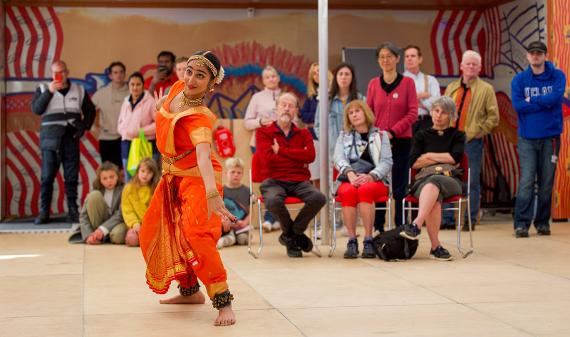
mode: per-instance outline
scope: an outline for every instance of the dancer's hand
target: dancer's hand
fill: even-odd
[[[230,211],[225,208],[223,200],[220,195],[212,198],[207,199],[208,215],[208,219],[212,218],[211,217],[212,213],[219,215],[222,219],[226,218],[233,223],[237,221],[237,218],[233,215],[232,215]]]

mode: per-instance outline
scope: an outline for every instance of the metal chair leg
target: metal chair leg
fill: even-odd
[[[458,233],[458,250],[464,259],[474,252],[473,240],[472,233],[472,225],[470,213],[470,209],[469,198],[465,198],[467,199],[460,199],[459,204],[459,209],[461,209],[461,204],[462,202],[466,202],[467,215],[467,223],[469,231],[470,241],[470,248],[469,250],[464,252],[461,248],[460,237],[461,225],[460,227],[461,217],[461,211],[459,211],[458,228],[457,227]]]
[[[392,198],[388,199],[387,204],[386,203],[388,210],[387,208],[388,218],[388,230],[391,230],[392,228],[392,208],[391,206],[392,202]]]
[[[333,212],[333,217],[332,215],[333,220],[331,226],[331,243],[329,252],[328,257],[332,257],[334,252],[336,248],[336,227],[335,229],[336,221],[336,204],[333,198],[333,208],[332,206]]]
[[[315,216],[313,223],[313,232],[312,237],[313,235],[313,248],[312,253],[319,257],[322,257],[319,247],[317,243],[317,216]]]
[[[259,236],[259,246],[256,252],[253,251],[252,243],[253,235],[253,228],[250,229],[250,237],[248,245],[248,253],[252,256],[257,259],[261,254],[263,247],[263,238],[262,217],[262,213],[261,204],[258,200],[254,201],[257,203],[258,209],[258,214]]]

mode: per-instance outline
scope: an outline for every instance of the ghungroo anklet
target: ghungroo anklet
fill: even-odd
[[[190,296],[198,292],[200,287],[199,283],[194,284],[196,285],[186,288],[179,285],[178,286],[180,294],[180,295],[185,296]]]
[[[225,292],[218,294],[216,294],[212,300],[212,304],[215,309],[219,310],[224,307],[231,305],[232,300],[233,302],[234,296],[228,291],[230,290],[226,290]]]

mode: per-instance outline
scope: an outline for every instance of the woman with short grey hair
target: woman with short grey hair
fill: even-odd
[[[403,230],[400,235],[408,239],[418,240],[421,233],[421,228],[425,222],[431,243],[430,257],[437,260],[451,260],[452,256],[446,249],[442,247],[438,237],[441,222],[442,200],[462,193],[463,185],[460,179],[461,171],[456,169],[461,161],[464,153],[465,134],[454,127],[457,116],[455,104],[451,97],[443,96],[434,101],[430,111],[433,123],[432,128],[418,131],[412,141],[412,150],[410,156],[410,166],[418,172],[409,189],[409,193],[419,199],[419,208],[417,216],[411,224],[405,224]]]

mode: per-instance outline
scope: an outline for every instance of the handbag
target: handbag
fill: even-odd
[[[433,175],[443,175],[451,177],[456,177],[462,174],[464,170],[456,168],[454,165],[448,164],[434,164],[422,168],[415,176],[416,181],[426,178]]]
[[[350,165],[353,171],[359,174],[364,174],[368,173],[374,169],[375,165],[365,160],[358,158],[358,159],[350,161]],[[344,173],[337,176],[337,180],[341,182],[349,182],[348,176]],[[353,143],[350,150],[349,155],[350,158],[350,153],[354,150],[356,155],[356,137],[353,131]]]
[[[138,167],[139,163],[145,158],[152,158],[152,145],[146,138],[144,134],[144,130],[141,128],[138,136],[131,141],[127,163],[127,172],[131,175],[129,176],[134,176]]]

